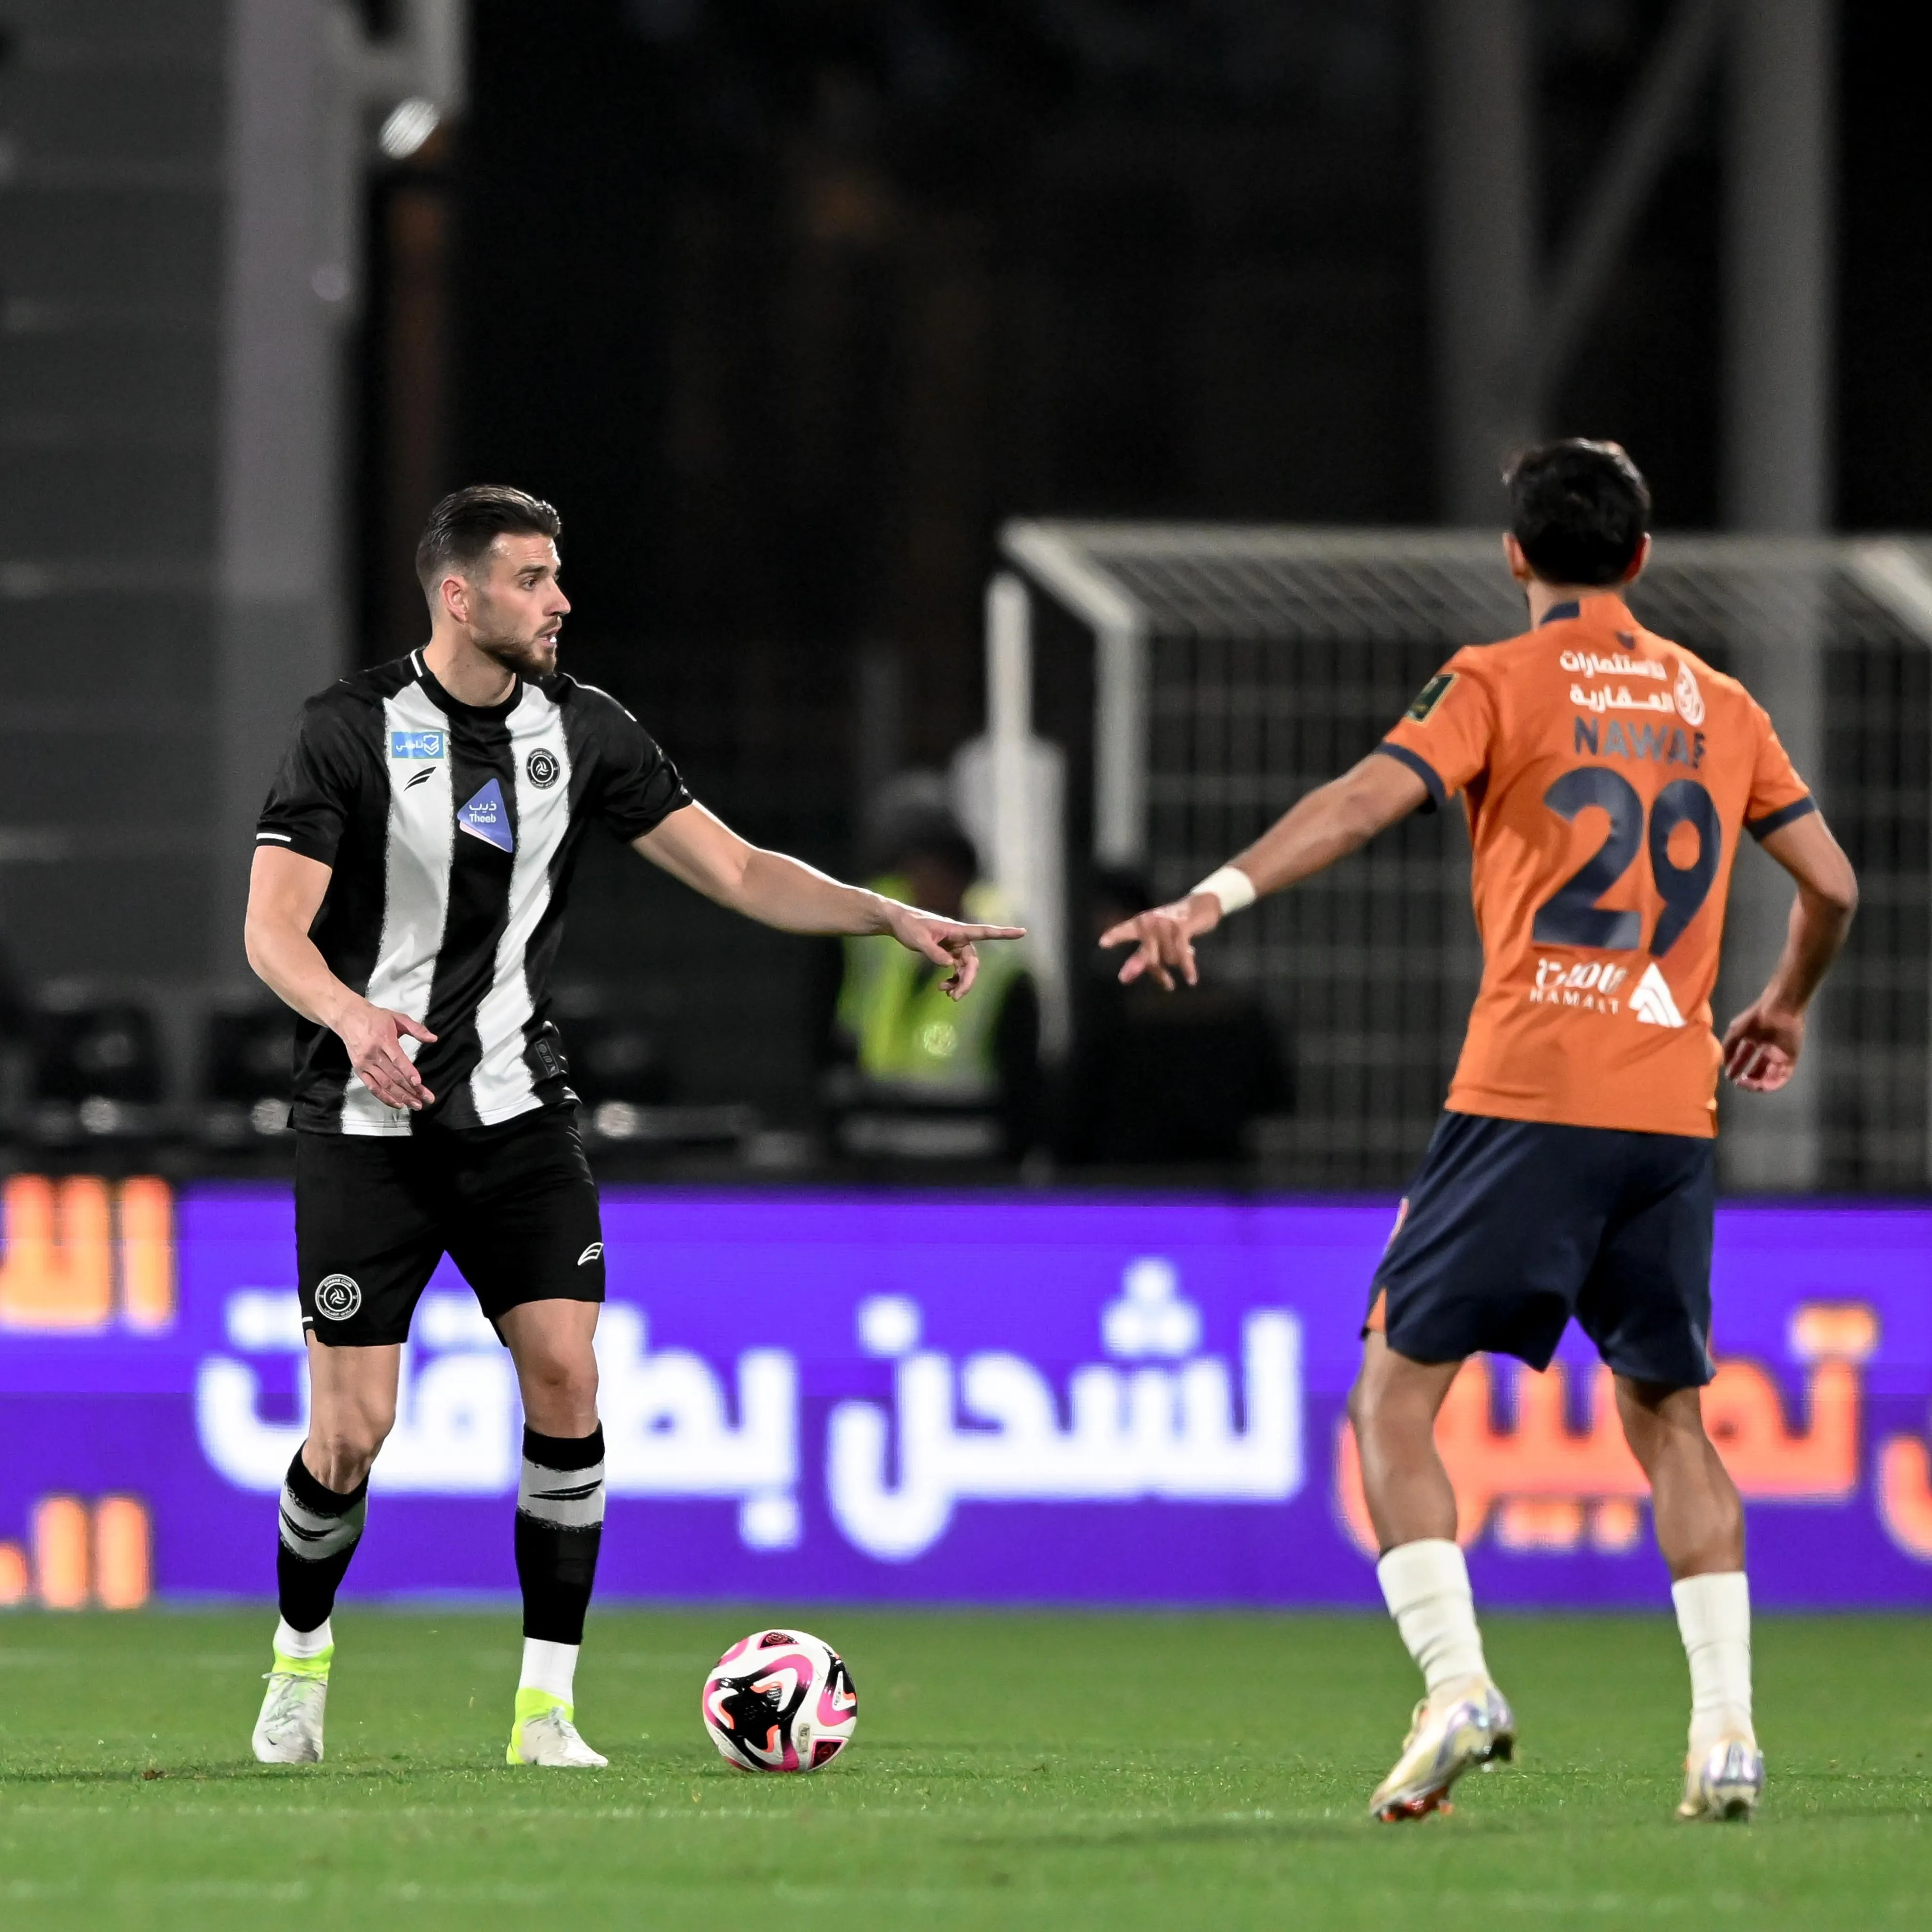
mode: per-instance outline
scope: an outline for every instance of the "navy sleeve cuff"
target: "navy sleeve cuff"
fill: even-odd
[[[1446,802],[1448,795],[1442,778],[1425,759],[1405,746],[1385,740],[1375,746],[1375,752],[1395,759],[1410,769],[1424,781],[1429,796],[1422,809],[1432,812],[1440,808]]]
[[[1819,810],[1814,798],[1808,795],[1755,820],[1747,821],[1744,829],[1755,838],[1760,841],[1786,826]]]

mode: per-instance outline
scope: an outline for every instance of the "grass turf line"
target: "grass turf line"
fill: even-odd
[[[840,1763],[814,1778],[753,1778],[728,1771],[700,1730],[697,1695],[707,1666],[756,1620],[750,1610],[594,1615],[578,1684],[581,1727],[613,1763],[598,1774],[511,1771],[502,1762],[519,1644],[511,1614],[390,1614],[351,1605],[340,1612],[325,1766],[291,1771],[255,1766],[248,1750],[272,1620],[268,1612],[0,1617],[0,1922],[10,1928],[460,1928],[560,1919],[568,1930],[746,1928],[776,1916],[797,1928],[1228,1928],[1694,1924],[1712,1918],[1806,1930],[1921,1923],[1932,1830],[1932,1624],[1906,1618],[1760,1618],[1758,1708],[1772,1776],[1765,1816],[1750,1830],[1674,1826],[1688,1690],[1671,1618],[1489,1617],[1489,1654],[1523,1726],[1518,1766],[1465,1781],[1454,1816],[1400,1828],[1372,1825],[1363,1808],[1398,1746],[1417,1684],[1393,1632],[1374,1617],[886,1613],[813,1607],[802,1618],[848,1656],[861,1696],[858,1740]]]

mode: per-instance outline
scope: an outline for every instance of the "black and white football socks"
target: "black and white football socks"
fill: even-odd
[[[593,1585],[605,1509],[604,1441],[601,1426],[584,1438],[556,1438],[526,1428],[515,1525],[515,1556],[524,1604],[524,1656],[519,1689],[542,1692],[568,1708],[574,1702],[574,1672]]]
[[[290,1464],[280,1495],[277,1568],[280,1622],[274,1642],[278,1657],[298,1659],[326,1658],[332,1641],[328,1627],[336,1594],[362,1534],[367,1516],[368,1479],[346,1494],[329,1490],[308,1471],[298,1451]]]

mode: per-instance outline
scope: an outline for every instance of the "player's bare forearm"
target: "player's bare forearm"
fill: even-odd
[[[1298,884],[1352,854],[1390,825],[1413,812],[1428,796],[1423,779],[1406,764],[1373,753],[1346,773],[1309,793],[1258,838],[1228,862],[1250,880],[1257,897]],[[1132,944],[1136,949],[1120,969],[1120,979],[1128,983],[1148,973],[1170,990],[1178,977],[1192,985],[1198,978],[1192,941],[1217,926],[1223,916],[1221,901],[1211,893],[1197,891],[1184,898],[1123,922],[1102,936],[1103,947]]]
[[[1763,842],[1765,850],[1792,874],[1798,890],[1788,926],[1786,944],[1765,996],[1783,1007],[1801,1012],[1809,1004],[1844,942],[1857,910],[1858,891],[1855,871],[1820,814],[1811,813],[1771,834]]]
[[[1412,813],[1428,796],[1423,779],[1410,768],[1391,758],[1373,753],[1346,773],[1306,795],[1262,836],[1230,862],[1252,880],[1258,897],[1285,888],[1312,876],[1352,854],[1391,824]]]
[[[333,974],[310,934],[332,876],[329,866],[275,846],[261,846],[254,856],[244,942],[250,966],[284,1004],[342,1038],[356,1075],[385,1104],[417,1109],[434,1098],[400,1047],[404,1036],[430,1042],[436,1036],[412,1017],[375,1006]]]
[[[1803,1048],[1806,1010],[1846,940],[1856,911],[1858,895],[1856,873],[1821,816],[1814,812],[1766,837],[1763,848],[1792,874],[1797,887],[1783,952],[1762,994],[1727,1028],[1724,1044],[1725,1072],[1735,1084],[1754,1091],[1774,1091],[1789,1081]]]
[[[753,846],[695,802],[670,814],[656,829],[633,842],[640,855],[715,902],[776,929],[802,934],[853,936],[888,934],[950,970],[944,987],[956,998],[964,996],[976,973],[976,941],[1023,938],[1024,929],[951,921],[837,880],[793,857]]]
[[[845,884],[795,858],[754,846],[736,833],[700,805],[693,804],[671,814],[659,826],[633,842],[640,854],[676,878],[714,902],[776,929],[802,934],[838,935],[879,934],[891,931],[891,902],[869,891]]]

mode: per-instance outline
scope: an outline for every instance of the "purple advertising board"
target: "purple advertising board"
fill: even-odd
[[[781,1196],[610,1190],[604,1203],[610,1294],[598,1338],[610,1508],[598,1584],[608,1596],[893,1601],[1369,1606],[1378,1601],[1345,1402],[1369,1279],[1393,1218],[1390,1202]],[[283,1187],[47,1181],[17,1176],[6,1186],[7,1244],[0,1267],[0,1602],[110,1603],[272,1590],[275,1492],[304,1427],[290,1197]],[[1767,1606],[1932,1604],[1932,1210],[1916,1206],[1727,1205],[1718,1218],[1710,1426],[1748,1500],[1754,1593]],[[1479,1358],[1454,1388],[1438,1430],[1483,1600],[1526,1605],[1654,1604],[1664,1586],[1640,1476],[1620,1440],[1604,1376],[1574,1330],[1548,1375]],[[446,1262],[422,1301],[350,1594],[508,1593],[520,1418],[508,1359]]]

